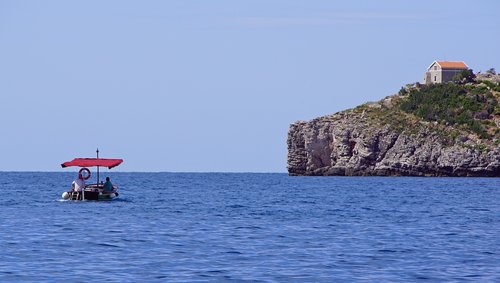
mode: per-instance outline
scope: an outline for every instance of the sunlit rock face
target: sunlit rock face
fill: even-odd
[[[323,176],[333,175],[350,176],[479,176],[500,177],[500,150],[497,139],[485,139],[465,130],[442,123],[425,121],[392,106],[392,102],[401,98],[397,94],[376,103],[365,104],[353,109],[307,121],[299,121],[290,125],[288,133],[288,174],[298,176],[302,175]]]

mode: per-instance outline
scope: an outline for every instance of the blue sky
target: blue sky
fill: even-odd
[[[292,0],[280,1],[203,1],[199,0],[157,1],[0,1],[0,171],[59,171],[61,162],[77,157],[94,156],[98,146],[103,157],[120,157],[126,160],[117,171],[286,172],[286,140],[289,123],[332,113],[393,94],[404,84],[422,80],[425,69],[434,60],[463,60],[474,70],[500,69],[499,37],[500,19],[500,2],[496,1],[296,1]]]

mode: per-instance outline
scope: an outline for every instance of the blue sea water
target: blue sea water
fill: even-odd
[[[61,201],[60,196],[75,177],[75,173],[0,173],[0,281],[67,282],[105,281],[110,282],[342,282],[358,281],[379,282],[443,281],[500,282],[500,178],[323,177],[289,177],[284,174],[160,173],[110,173],[112,180],[120,186],[120,197],[114,201],[94,202]]]

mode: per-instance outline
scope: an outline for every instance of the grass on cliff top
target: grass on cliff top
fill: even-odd
[[[434,122],[425,121],[417,116],[403,111],[397,107],[386,106],[382,103],[377,106],[373,104],[365,104],[357,107],[352,111],[359,115],[363,115],[367,118],[365,122],[372,127],[379,128],[388,127],[398,133],[405,133],[418,139],[423,130],[429,130],[435,133],[441,140],[444,145],[453,145],[456,138],[460,135],[460,131],[442,124]],[[395,100],[396,105],[401,102]],[[399,100],[399,98],[394,99]]]
[[[463,85],[452,83],[446,83],[442,84],[423,85],[418,88],[413,88],[400,92],[403,96],[398,106],[403,111],[414,115],[421,118],[426,121],[443,123],[449,125],[455,126],[477,134],[480,138],[485,139],[492,137],[491,133],[496,136],[496,129],[496,125],[490,121],[491,115],[500,115],[500,111],[498,99],[495,94],[490,90],[497,90],[486,84],[479,84]]]

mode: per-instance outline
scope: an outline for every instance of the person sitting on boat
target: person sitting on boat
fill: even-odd
[[[106,177],[106,181],[103,186],[103,192],[112,192],[113,190],[113,186],[111,182],[110,183],[110,178],[108,177]]]
[[[80,174],[79,172],[78,177],[75,181],[72,182],[72,187],[74,191],[81,192],[85,187],[85,183],[82,174]]]

